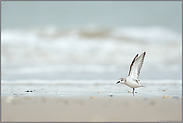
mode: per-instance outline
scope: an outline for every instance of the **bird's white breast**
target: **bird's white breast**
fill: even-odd
[[[130,87],[132,88],[136,88],[139,87],[139,84],[133,79],[129,77],[127,77],[126,80],[125,84]]]

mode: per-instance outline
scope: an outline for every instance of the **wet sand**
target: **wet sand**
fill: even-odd
[[[176,122],[181,121],[182,117],[182,98],[170,98],[165,96],[164,98],[156,97],[111,97],[96,97],[92,96],[84,97],[38,97],[31,97],[5,96],[1,98],[1,111],[2,113],[1,118],[3,122],[23,122],[21,121],[28,122],[53,122],[76,121],[94,121],[92,122],[98,121],[102,121],[109,122],[113,121],[120,122],[132,121],[141,122],[158,122],[156,121],[170,122],[174,121]]]

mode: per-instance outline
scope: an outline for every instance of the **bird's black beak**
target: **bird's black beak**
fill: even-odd
[[[119,80],[116,84],[120,83],[120,82]]]

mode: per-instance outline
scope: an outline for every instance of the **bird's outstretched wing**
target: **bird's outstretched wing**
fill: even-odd
[[[130,68],[128,76],[130,75],[132,68],[133,65],[135,61],[138,56],[138,53],[134,58],[130,66]]]
[[[134,78],[138,79],[138,77],[140,73],[140,71],[142,67],[145,55],[146,55],[146,52],[142,53],[138,58],[137,55],[138,57],[138,53],[133,60],[131,65],[130,68],[129,75],[127,76],[130,76]]]

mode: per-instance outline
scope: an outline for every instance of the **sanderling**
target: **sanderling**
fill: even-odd
[[[128,76],[124,78],[120,78],[118,82],[115,84],[121,83],[119,84],[124,84],[132,88],[133,88],[133,95],[134,97],[134,92],[135,88],[142,87],[146,87],[139,82],[140,80],[138,79],[140,72],[140,70],[142,67],[145,55],[146,55],[146,52],[145,52],[143,53],[138,57],[138,54],[136,55],[132,62],[130,66],[130,68]]]

